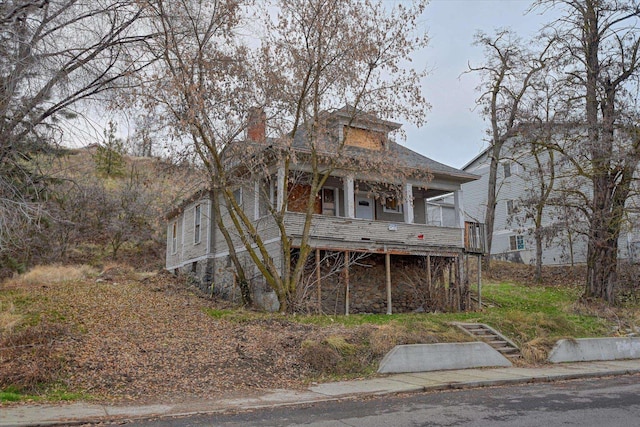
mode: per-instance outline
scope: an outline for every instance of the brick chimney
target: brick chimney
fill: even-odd
[[[266,138],[266,114],[261,107],[255,107],[250,109],[249,113],[247,131],[247,140],[254,142],[264,142]]]

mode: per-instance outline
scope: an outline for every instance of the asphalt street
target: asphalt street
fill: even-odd
[[[631,427],[640,425],[640,374],[599,379],[566,381],[560,382],[421,393],[377,398],[353,399],[335,402],[322,402],[305,406],[273,408],[230,414],[214,414],[141,421],[127,424],[131,427],[169,426],[176,427],[199,426],[312,426],[316,427],[351,426],[383,427],[398,426],[556,426],[617,426]]]

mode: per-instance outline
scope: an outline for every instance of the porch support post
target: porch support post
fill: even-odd
[[[348,176],[344,178],[344,202],[345,216],[348,218],[355,218],[355,201],[354,180],[353,176]]]
[[[404,218],[405,223],[414,223],[414,214],[413,199],[413,195],[412,184],[408,183],[404,186]]]
[[[345,264],[344,268],[345,290],[345,315],[348,316],[350,309],[350,294],[349,271],[350,251],[345,251],[344,256]]]
[[[456,226],[461,229],[461,244],[464,244],[465,223],[465,219],[463,201],[463,194],[461,189],[454,191],[454,194],[455,222]]]
[[[463,190],[455,190],[454,193],[454,199],[455,215],[456,225],[461,228],[464,228],[465,217],[464,213],[463,198]]]
[[[254,183],[254,220],[258,220],[260,216],[260,182],[256,180]]]
[[[319,315],[322,311],[322,307],[321,288],[321,272],[320,268],[321,266],[320,253],[320,249],[316,249],[315,254],[316,270],[317,292],[317,302],[318,304],[317,311]]]
[[[430,255],[426,255],[426,269],[427,291],[429,295],[431,295],[432,283],[431,261],[431,257]]]
[[[390,260],[390,254],[387,252],[385,255],[386,278],[386,282],[387,304],[387,313],[388,315],[392,314],[392,304],[391,283]]]
[[[276,207],[278,211],[281,211],[284,204],[284,200],[285,178],[285,170],[283,166],[279,166],[277,170],[277,181],[276,185],[277,191]]]
[[[461,312],[463,304],[462,297],[462,287],[463,285],[461,275],[461,270],[462,260],[459,254],[455,262],[455,266],[456,270],[455,274],[454,279],[457,283],[456,289],[457,305],[457,310]]]
[[[481,286],[482,268],[481,270],[482,264],[482,256],[478,254],[477,259],[477,283],[478,303],[478,307],[479,311],[482,311],[482,301]]]

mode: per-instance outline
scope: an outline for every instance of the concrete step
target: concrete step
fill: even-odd
[[[471,323],[467,324],[461,323],[456,323],[457,326],[470,335],[489,344],[493,348],[505,356],[511,358],[518,358],[521,356],[518,348],[513,343],[496,331],[484,324]]]
[[[519,352],[517,348],[511,347],[502,347],[496,348],[494,347],[496,350],[502,353],[514,353]]]

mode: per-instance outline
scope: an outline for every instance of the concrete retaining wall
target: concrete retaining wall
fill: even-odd
[[[512,366],[510,361],[486,343],[480,342],[464,343],[417,344],[396,346],[384,357],[379,366],[378,373],[396,373],[419,372],[486,367],[504,366],[508,367]]]
[[[563,339],[558,341],[549,354],[548,360],[553,363],[587,361],[609,360],[626,359],[640,359],[640,338],[632,338],[595,338],[573,339]]]

